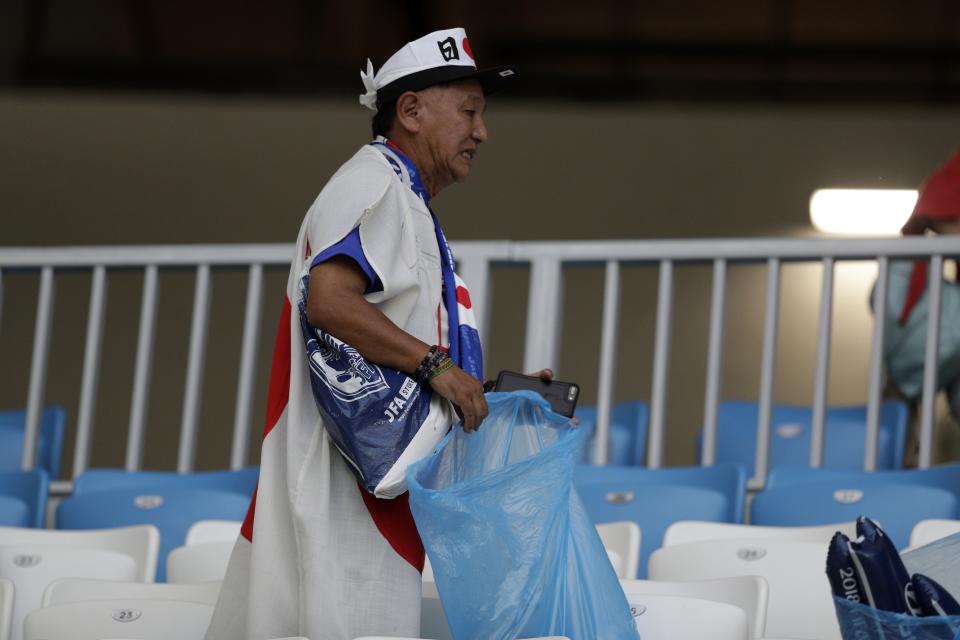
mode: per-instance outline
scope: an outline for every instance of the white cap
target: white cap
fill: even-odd
[[[375,75],[372,63],[368,58],[366,71],[359,72],[366,91],[359,99],[359,103],[376,112],[379,106],[393,100],[406,91],[417,91],[436,84],[460,79],[475,78],[479,81],[485,94],[490,94],[517,75],[517,68],[509,66],[478,70],[465,30],[460,27],[436,31],[407,44],[388,59]]]

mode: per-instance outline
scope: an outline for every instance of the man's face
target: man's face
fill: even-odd
[[[428,88],[422,92],[425,106],[421,132],[435,177],[442,184],[448,184],[465,179],[470,172],[480,144],[488,138],[483,115],[486,105],[481,85],[477,80],[472,79],[446,85]]]

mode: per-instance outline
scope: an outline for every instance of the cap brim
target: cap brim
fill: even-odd
[[[452,65],[423,70],[403,77],[378,90],[378,104],[385,104],[394,100],[406,91],[418,91],[434,85],[453,81],[473,78],[479,81],[485,95],[489,95],[499,90],[518,76],[518,69],[513,66],[501,66],[478,70],[470,66]]]

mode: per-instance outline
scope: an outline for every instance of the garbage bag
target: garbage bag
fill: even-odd
[[[560,635],[576,640],[636,640],[638,636],[627,601],[595,528],[589,520],[572,484],[573,471],[588,431],[552,411],[545,400],[531,391],[488,394],[489,415],[476,433],[466,433],[458,427],[451,431],[432,454],[410,466],[407,473],[411,509],[430,560],[447,622],[455,640],[485,640]]]
[[[960,640],[960,616],[940,616],[918,617],[905,613],[897,613],[875,609],[867,605],[838,596],[833,597],[843,640]]]

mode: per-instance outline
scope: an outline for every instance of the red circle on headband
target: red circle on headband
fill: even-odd
[[[468,40],[465,36],[462,43],[462,48],[467,55],[472,59],[475,59],[471,48]]]

